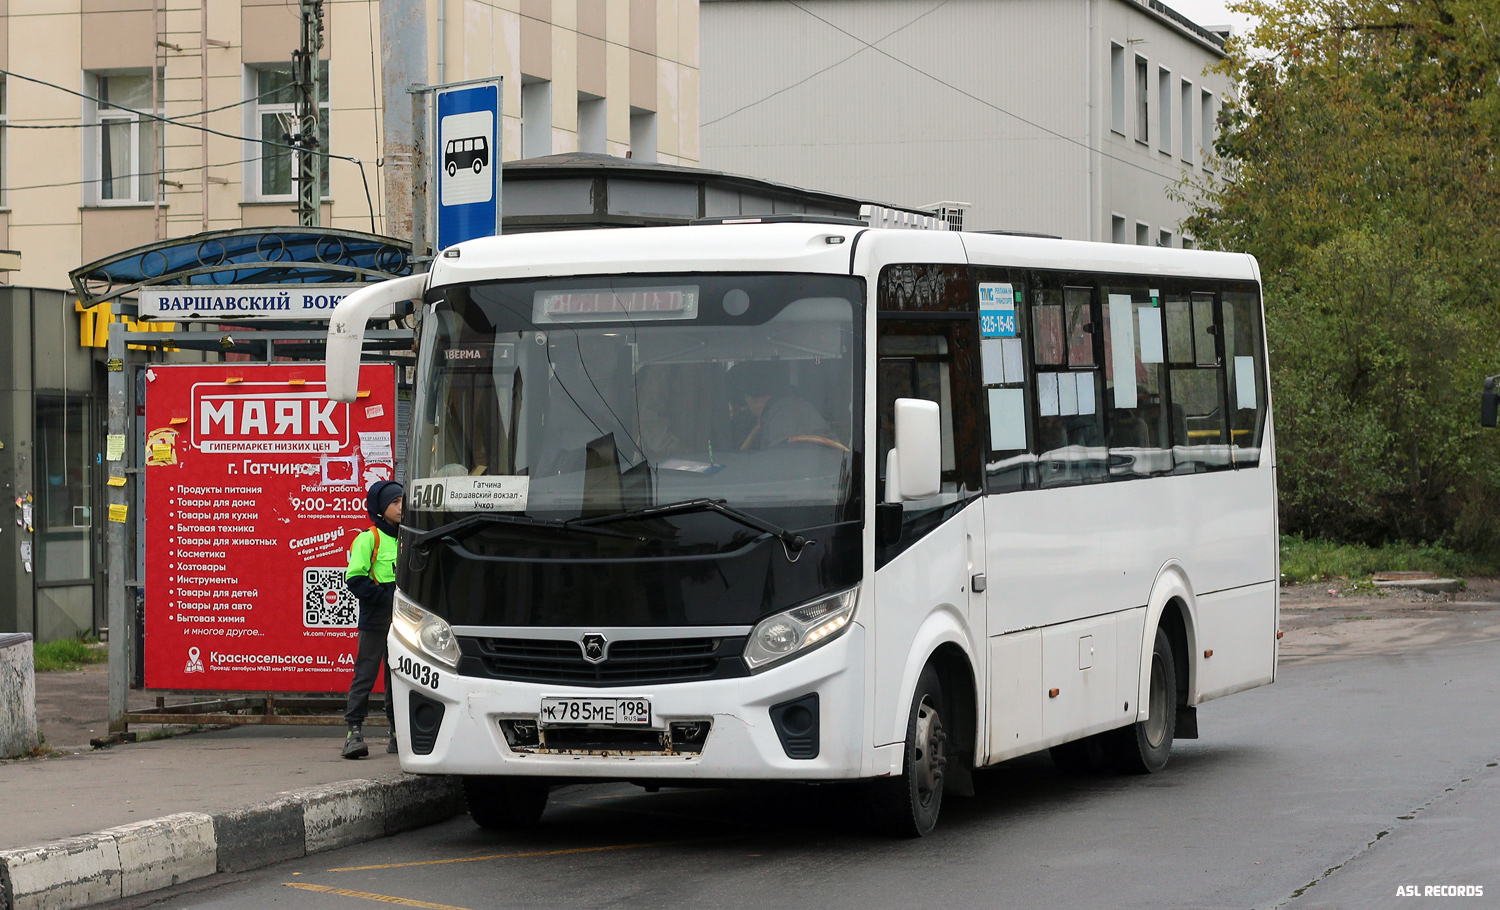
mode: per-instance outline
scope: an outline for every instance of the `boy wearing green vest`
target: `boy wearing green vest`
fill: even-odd
[[[378,673],[383,670],[386,696],[384,703],[390,732],[387,753],[398,752],[389,666],[387,662],[387,636],[391,625],[395,590],[395,569],[403,491],[399,483],[387,480],[375,483],[367,494],[367,510],[375,525],[358,535],[350,549],[350,560],[346,572],[346,584],[359,600],[358,643],[354,672],[345,717],[348,729],[341,755],[347,759],[365,758],[369,751],[362,734],[362,725],[368,713],[368,701]]]

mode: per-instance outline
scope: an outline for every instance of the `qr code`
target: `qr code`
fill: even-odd
[[[303,584],[304,606],[304,625],[308,627],[333,628],[356,628],[358,618],[358,600],[346,586],[343,568],[305,568]]]

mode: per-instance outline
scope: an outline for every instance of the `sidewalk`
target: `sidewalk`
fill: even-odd
[[[0,851],[184,811],[209,812],[262,802],[284,791],[354,779],[387,777],[400,772],[397,756],[385,753],[386,728],[370,727],[370,758],[354,761],[339,758],[344,727],[244,726],[92,750],[87,740],[107,734],[107,678],[102,665],[78,671],[38,673],[36,678],[39,723],[49,746],[70,753],[43,759],[0,763],[0,805],[4,806],[5,823],[0,826]],[[153,696],[131,691],[131,707],[154,705]],[[131,728],[145,735],[158,728],[142,724]]]
[[[107,679],[102,666],[80,671],[37,673],[38,715],[47,744],[58,751],[45,758],[0,761],[0,909],[86,907],[220,872],[234,872],[385,836],[450,818],[463,808],[456,778],[402,774],[396,754],[386,754],[386,729],[370,727],[370,757],[356,762],[340,758],[343,726],[240,726],[91,750],[87,740],[107,734]],[[131,707],[152,705],[154,697],[132,692]],[[146,736],[159,727],[145,724],[132,730]]]

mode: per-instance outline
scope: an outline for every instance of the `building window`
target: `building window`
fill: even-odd
[[[1136,222],[1136,236],[1135,241],[1136,245],[1149,246],[1151,242],[1149,225],[1144,222]]]
[[[1173,247],[1173,235],[1172,231],[1165,229],[1160,229],[1157,245],[1160,247],[1169,248]]]
[[[521,158],[543,157],[552,154],[552,85],[550,81],[536,79],[523,74],[521,92]]]
[[[157,154],[162,124],[148,115],[152,107],[153,94],[150,74],[96,74],[91,81],[95,100],[91,114],[98,126],[92,178],[89,185],[93,202],[101,205],[149,203],[155,201],[160,189]],[[163,96],[163,83],[158,80],[156,95],[158,117],[161,111],[160,100]]]
[[[1206,170],[1210,165],[1212,158],[1215,115],[1213,94],[1205,89],[1201,94],[1200,120],[1201,138],[1200,142],[1202,153],[1201,161]]]
[[[1135,58],[1136,92],[1136,140],[1143,144],[1149,144],[1149,67],[1145,58],[1138,56]]]
[[[92,446],[89,439],[89,401],[84,395],[38,394],[36,398],[36,482],[39,500],[36,504],[35,529],[39,582],[88,582],[92,579],[91,536]]]
[[[289,146],[291,135],[298,131],[296,115],[298,93],[290,69],[256,69],[255,74],[254,137],[262,143],[253,157],[258,158],[255,198],[262,200],[291,200],[297,197],[297,155]],[[319,99],[318,134],[319,150],[329,152],[328,61],[320,61],[318,81]],[[329,157],[319,155],[319,169],[322,198],[329,198]]]
[[[1111,218],[1112,228],[1111,238],[1113,243],[1122,244],[1128,243],[1127,226],[1127,219],[1122,215],[1116,214],[1112,214]]]
[[[1126,127],[1125,47],[1111,42],[1111,129],[1124,137]]]
[[[604,98],[579,91],[578,96],[578,147],[580,152],[606,153],[607,127],[607,117],[606,102]]]
[[[1190,163],[1193,161],[1193,110],[1194,88],[1193,84],[1184,79],[1181,84],[1180,101],[1181,119],[1180,142],[1180,154],[1182,159]]]
[[[1163,154],[1172,155],[1172,99],[1173,77],[1171,71],[1163,67],[1159,69],[1158,78],[1159,135],[1158,139],[1159,149]]]
[[[631,142],[631,158],[638,161],[657,162],[657,113],[632,107],[630,118]]]

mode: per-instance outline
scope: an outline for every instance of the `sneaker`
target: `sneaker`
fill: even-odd
[[[351,724],[346,735],[346,740],[340,756],[346,759],[362,759],[368,755],[369,750],[363,739],[361,725]]]
[[[397,739],[394,733],[389,739],[386,749],[387,754],[399,754]]]

